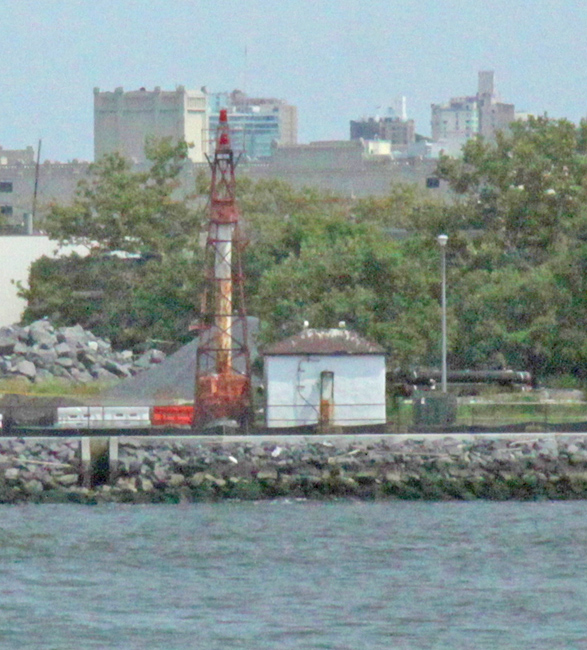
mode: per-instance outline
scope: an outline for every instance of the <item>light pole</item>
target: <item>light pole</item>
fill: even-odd
[[[442,362],[441,389],[443,393],[447,393],[447,334],[446,311],[446,247],[449,236],[441,234],[436,237],[441,250],[441,300],[442,322]]]

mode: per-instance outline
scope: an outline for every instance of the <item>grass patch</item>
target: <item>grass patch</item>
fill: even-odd
[[[499,402],[485,403],[481,402],[464,404],[459,405],[457,423],[469,426],[483,426],[519,424],[532,422],[545,425],[557,423],[587,422],[587,403],[579,402],[558,402],[554,403],[521,401],[519,402]]]
[[[544,385],[548,388],[564,390],[587,390],[587,382],[585,379],[569,374],[565,374],[563,375],[552,376],[544,379]]]
[[[77,384],[58,378],[49,379],[39,382],[32,383],[26,380],[8,378],[10,379],[0,379],[0,393],[28,395],[65,397],[69,396],[76,397],[87,397],[99,395],[101,392],[114,385],[117,382],[92,382],[84,384]]]

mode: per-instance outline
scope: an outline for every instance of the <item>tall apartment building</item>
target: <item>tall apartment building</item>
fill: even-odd
[[[101,92],[98,88],[94,88],[94,156],[96,160],[106,153],[117,152],[135,163],[146,162],[144,148],[146,139],[150,137],[160,138],[169,136],[176,140],[183,139],[194,145],[189,152],[190,159],[194,162],[204,162],[207,151],[208,131],[206,94],[199,91],[190,91],[179,85],[175,91],[163,91],[157,86],[152,92],[142,88],[138,90],[125,92],[121,86],[112,92]]]
[[[478,92],[477,94],[479,103],[479,134],[488,139],[492,139],[498,131],[506,130],[509,126],[516,118],[514,104],[510,104],[502,103],[499,99],[494,88],[494,71],[479,71]]]
[[[214,134],[218,122],[220,109],[227,109],[233,144],[236,150],[241,150],[248,159],[262,159],[271,157],[273,144],[292,145],[297,143],[297,108],[281,100],[273,98],[253,98],[238,90],[229,93],[213,93],[208,95],[210,134]]]
[[[452,98],[446,104],[432,104],[432,140],[436,142],[446,142],[450,144],[462,145],[466,140],[476,135],[481,135],[488,139],[494,138],[496,133],[501,130],[506,130],[515,118],[515,109],[513,104],[501,103],[494,89],[494,71],[480,71],[478,78],[478,89],[476,95]]]
[[[447,104],[439,105],[432,105],[432,140],[437,141],[451,139],[465,140],[479,133],[479,107],[476,97],[460,97],[452,98]]]

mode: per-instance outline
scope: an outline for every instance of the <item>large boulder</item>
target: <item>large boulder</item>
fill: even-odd
[[[48,320],[43,319],[25,327],[15,326],[0,328],[0,378],[19,376],[32,381],[44,381],[51,378],[61,378],[66,381],[76,383],[87,383],[95,379],[99,381],[112,383],[136,374],[160,363],[166,356],[158,350],[151,350],[137,357],[129,349],[121,352],[114,351],[109,341],[97,337],[91,332],[85,330],[79,325],[55,329]]]
[[[25,359],[21,359],[23,360],[18,361],[13,369],[14,374],[19,374],[29,379],[34,379],[37,373],[36,367],[34,363]]]
[[[0,355],[9,355],[13,353],[15,346],[18,342],[18,338],[16,336],[9,334],[4,334],[0,331]]]
[[[48,321],[44,320],[40,320],[35,322],[29,326],[29,335],[28,344],[31,346],[37,346],[44,349],[48,349],[54,346],[57,342],[57,337],[54,329]]]

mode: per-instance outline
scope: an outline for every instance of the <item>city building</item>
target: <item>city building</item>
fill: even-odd
[[[350,140],[356,140],[389,142],[391,151],[395,154],[401,153],[405,154],[416,141],[415,124],[413,120],[407,118],[406,97],[398,97],[391,106],[387,108],[387,114],[383,117],[377,116],[350,121]]]
[[[35,164],[35,154],[33,146],[28,146],[26,149],[12,150],[5,149],[0,146],[0,165],[5,166],[9,165],[28,164]]]
[[[436,142],[441,141],[454,140],[462,143],[479,133],[479,104],[476,96],[453,98],[447,103],[440,105],[432,105],[432,140]]]
[[[414,143],[404,155],[392,151],[389,141],[362,140],[324,141],[293,145],[275,145],[271,159],[264,164],[247,163],[242,166],[241,173],[254,179],[282,179],[297,188],[313,187],[347,196],[387,195],[392,184],[414,184],[425,190],[433,187],[429,182],[429,178],[436,178],[437,152],[432,148],[437,146],[423,141]],[[435,193],[448,191],[448,185],[443,180],[431,190]]]
[[[509,126],[516,118],[514,104],[507,104],[500,101],[496,93],[494,85],[494,71],[479,71],[478,76],[479,125],[479,134],[488,139],[493,139],[498,131],[502,131],[507,130]]]
[[[28,200],[23,203],[19,196],[18,191],[23,168],[35,164],[34,148],[30,146],[22,150],[8,150],[0,147],[0,227],[5,231],[17,229],[24,224],[26,214],[31,212],[33,192],[28,193]]]
[[[37,220],[47,214],[51,203],[69,203],[73,198],[78,182],[87,175],[89,163],[77,161],[62,163],[45,161],[38,168],[34,160],[0,164],[0,232],[6,234],[37,231],[37,224],[33,222],[33,212]]]
[[[232,134],[232,143],[236,150],[242,152],[248,160],[268,159],[272,154],[272,147],[274,143],[288,145],[297,144],[297,108],[281,100],[273,98],[253,98],[238,90],[228,93],[213,93],[208,95],[210,133],[213,137],[218,121],[220,109],[226,109]]]
[[[376,117],[364,118],[360,120],[355,120],[350,122],[350,139],[355,140],[362,139],[367,141],[376,140],[391,142],[391,150],[404,151],[415,142],[415,124],[413,120],[408,120],[393,116],[388,116],[382,118]]]
[[[321,170],[355,170],[364,166],[365,156],[365,145],[363,141],[356,140],[352,141],[325,141],[311,142],[307,144],[285,145],[275,143],[273,147],[271,165],[283,170],[290,169],[297,171],[304,170],[311,172],[317,172]]]
[[[135,163],[141,163],[146,161],[144,149],[147,138],[157,138],[170,137],[177,141],[184,140],[193,145],[189,152],[189,157],[194,163],[204,162],[207,151],[208,132],[207,113],[207,98],[204,92],[187,90],[182,86],[178,86],[175,91],[163,91],[157,86],[152,92],[142,88],[138,90],[125,92],[121,86],[112,92],[101,92],[98,88],[94,88],[94,155],[95,161],[106,153],[117,152]]]
[[[34,231],[36,227],[32,218],[46,215],[51,202],[70,202],[78,182],[87,173],[88,163],[73,161],[69,163],[59,163],[46,161],[37,167],[34,147],[29,146],[24,149],[6,150],[0,146],[0,234],[21,234]]]
[[[515,110],[514,105],[501,102],[495,91],[493,71],[479,71],[478,76],[478,89],[476,95],[461,97],[456,97],[443,104],[432,104],[432,141],[445,143],[447,153],[453,153],[461,147],[469,138],[480,135],[489,140],[493,139],[498,131],[506,130],[515,119]]]

